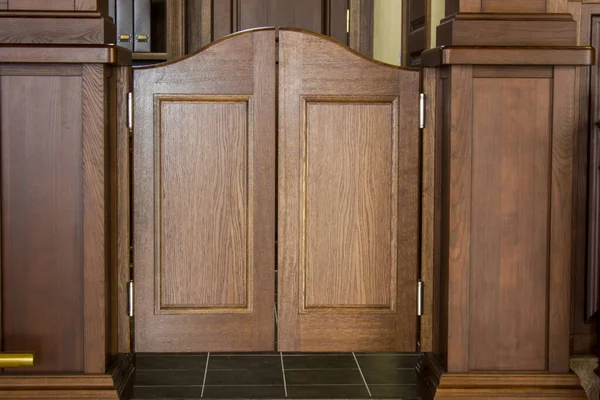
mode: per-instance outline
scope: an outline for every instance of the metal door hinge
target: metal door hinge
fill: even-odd
[[[132,92],[128,92],[127,95],[127,128],[131,130],[132,128],[133,130],[133,96]]]
[[[133,310],[134,312],[133,303],[133,281],[131,280],[128,284],[128,304],[127,313],[129,317],[133,317]]]
[[[425,114],[426,100],[426,96],[424,93],[420,93],[419,98],[419,128],[421,129],[425,128]]]
[[[349,33],[350,31],[350,11],[349,7],[346,11],[346,33]]]
[[[422,317],[423,313],[423,284],[421,280],[418,280],[417,287],[417,315]]]

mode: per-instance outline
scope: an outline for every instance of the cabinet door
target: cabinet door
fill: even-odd
[[[233,32],[252,28],[268,26],[282,26],[303,29],[331,36],[344,44],[348,44],[348,36],[346,30],[346,23],[348,4],[348,0],[241,0],[227,1],[222,0],[213,2],[213,35],[215,40]]]
[[[271,29],[242,33],[216,44],[193,56],[163,66],[135,69],[134,74],[134,206],[135,290],[135,350],[143,352],[240,351],[266,351],[274,349],[274,322],[275,120],[275,31]]]
[[[279,179],[278,247],[279,351],[416,351],[417,303],[419,156],[418,106],[419,72],[376,63],[316,35],[280,29],[279,81]]]

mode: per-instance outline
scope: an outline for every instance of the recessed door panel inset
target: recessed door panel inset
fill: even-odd
[[[393,121],[396,101],[365,103],[330,99],[314,100],[306,100],[306,125],[304,141],[304,161],[302,182],[305,192],[302,211],[306,216],[302,227],[306,250],[301,259],[300,266],[303,271],[305,300],[302,305],[303,310],[325,310],[335,308],[346,311],[371,309],[381,311],[394,311],[396,305],[390,301],[395,295],[397,251],[397,216],[392,205],[397,199],[397,146]]]
[[[393,67],[366,58],[322,36],[290,29],[280,29],[279,71],[278,266],[279,351],[415,351],[417,340],[417,308],[419,189],[418,71]]]
[[[160,171],[159,191],[156,196],[157,221],[160,225],[160,261],[155,291],[157,295],[158,313],[186,311],[191,312],[213,312],[226,310],[251,311],[251,276],[252,261],[248,256],[253,233],[247,229],[252,218],[247,200],[252,198],[249,168],[248,148],[252,139],[247,125],[249,98],[209,99],[204,96],[190,97],[158,96],[158,107],[160,130],[157,140],[160,151],[156,170]]]
[[[275,29],[262,29],[238,34],[214,43],[200,52],[176,62],[135,69],[134,74],[134,207],[135,351],[145,352],[274,351],[275,184]]]

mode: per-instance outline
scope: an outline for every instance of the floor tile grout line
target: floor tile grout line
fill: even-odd
[[[206,362],[204,374],[203,383],[202,385],[201,396],[199,397],[203,398],[207,374],[209,360],[210,356],[210,352],[208,352]]]
[[[365,378],[359,363],[354,352],[352,352],[352,354],[357,365],[359,371],[364,383],[366,388],[370,398],[372,395]]]
[[[282,372],[284,387],[285,397],[287,398],[288,396],[286,379],[285,375],[285,371],[282,352],[280,352],[280,356],[281,362]]]

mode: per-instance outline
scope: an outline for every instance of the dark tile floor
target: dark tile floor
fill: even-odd
[[[261,398],[277,399],[290,398],[311,398],[330,399],[368,398],[421,399],[421,390],[414,368],[419,358],[417,354],[373,354],[351,353],[321,354],[256,353],[236,354],[209,353],[205,354],[136,354],[136,376],[134,386],[134,399]]]

